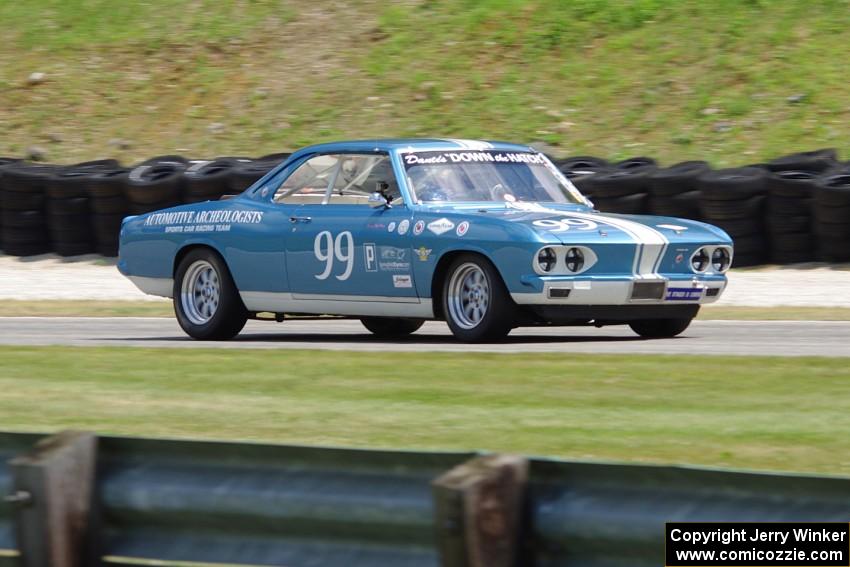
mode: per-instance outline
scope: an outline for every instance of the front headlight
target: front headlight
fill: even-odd
[[[725,272],[730,267],[731,261],[731,256],[728,248],[722,247],[718,247],[712,252],[711,261],[713,269],[718,272]]]
[[[566,254],[566,267],[571,272],[579,272],[583,268],[585,261],[583,252],[578,248],[569,248]]]
[[[704,247],[697,250],[691,258],[691,265],[692,269],[696,272],[704,272],[707,268],[709,264],[710,258],[705,248]]]
[[[546,273],[550,272],[555,268],[557,260],[557,256],[553,248],[545,247],[538,252],[537,259],[537,264],[540,270]]]

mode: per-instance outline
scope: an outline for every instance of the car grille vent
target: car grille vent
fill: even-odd
[[[662,282],[634,282],[631,297],[632,300],[651,300],[662,299],[665,291],[665,282],[661,281]]]
[[[713,297],[718,296],[719,292],[720,292],[720,288],[719,287],[717,288],[708,288],[706,291],[706,297]]]

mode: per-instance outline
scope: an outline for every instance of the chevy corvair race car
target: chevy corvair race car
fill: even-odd
[[[279,321],[289,314],[356,316],[374,334],[393,338],[415,332],[425,320],[445,320],[454,335],[463,342],[497,340],[519,325],[628,325],[643,337],[673,337],[686,329],[702,304],[716,301],[723,291],[733,252],[731,239],[721,229],[699,222],[652,216],[629,216],[599,213],[545,156],[525,146],[503,143],[440,139],[341,141],[299,150],[236,198],[185,205],[125,219],[121,229],[119,269],[144,292],[173,298],[176,317],[187,334],[198,339],[225,339],[237,335],[248,319],[267,312]]]

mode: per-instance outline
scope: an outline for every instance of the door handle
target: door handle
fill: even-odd
[[[292,224],[301,222],[306,223],[307,223],[311,222],[312,218],[308,216],[290,216],[289,219]]]

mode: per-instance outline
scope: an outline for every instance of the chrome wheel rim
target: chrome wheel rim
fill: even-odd
[[[448,287],[447,302],[449,314],[455,324],[464,329],[472,329],[478,326],[487,314],[489,308],[490,294],[490,287],[488,277],[479,266],[473,263],[465,263],[458,267],[451,276]]]
[[[219,275],[211,263],[205,260],[198,260],[190,265],[183,277],[181,287],[181,305],[184,314],[191,323],[198,325],[204,325],[212,319],[217,311],[220,301],[221,292]]]

